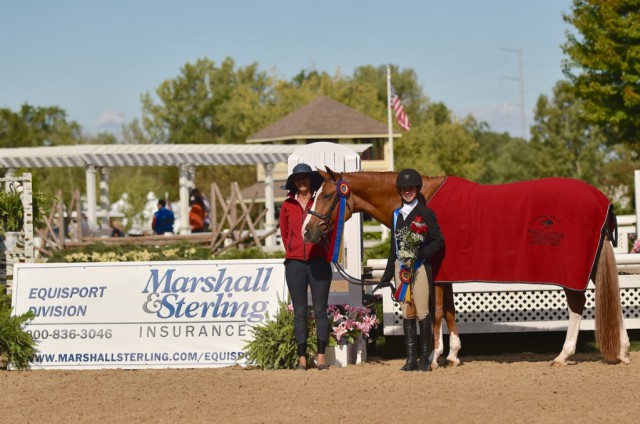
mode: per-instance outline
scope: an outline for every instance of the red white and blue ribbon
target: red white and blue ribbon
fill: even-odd
[[[412,292],[413,284],[415,280],[415,276],[418,270],[424,263],[424,259],[418,259],[410,260],[408,265],[402,261],[397,257],[400,266],[399,275],[399,281],[395,292],[393,295],[394,299],[399,302],[404,302],[408,303],[412,301]],[[393,223],[394,232],[397,227],[397,221],[401,208],[394,210]],[[396,245],[396,256],[399,252],[399,246],[397,238],[395,239]]]
[[[346,206],[346,200],[351,191],[346,181],[341,180],[336,183],[337,191],[339,197],[338,210],[334,228],[332,233],[329,256],[331,262],[338,263],[342,261],[343,243],[344,239],[343,237],[345,220]]]

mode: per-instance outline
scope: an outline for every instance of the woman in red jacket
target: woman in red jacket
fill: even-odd
[[[323,244],[308,243],[303,240],[302,225],[313,203],[313,194],[322,184],[322,177],[307,164],[302,163],[295,166],[284,187],[290,192],[280,208],[280,230],[286,255],[285,263],[285,276],[294,310],[294,329],[299,359],[298,370],[307,370],[307,324],[308,304],[307,291],[310,286],[316,322],[318,355],[317,356],[317,369],[322,370],[328,368],[325,364],[325,351],[329,338],[330,331],[327,313],[328,299],[332,275],[331,265],[327,260],[327,251]]]

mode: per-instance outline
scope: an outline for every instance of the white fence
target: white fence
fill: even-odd
[[[569,316],[563,288],[549,285],[473,283],[460,283],[453,285],[457,324],[461,333],[491,333],[533,331],[565,331]],[[616,249],[616,260],[620,274],[620,292],[623,313],[626,329],[640,329],[640,254],[629,253],[628,234],[635,233],[636,216],[622,216],[618,218],[619,228],[618,245]],[[390,289],[382,290],[383,302],[384,335],[403,335],[400,305],[392,300]],[[587,299],[580,330],[592,330],[594,326],[594,304],[595,286],[590,282],[586,292]],[[367,261],[365,272],[369,278],[376,280],[381,278],[387,259],[375,259]]]

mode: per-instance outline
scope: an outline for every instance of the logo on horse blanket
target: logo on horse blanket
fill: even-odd
[[[562,178],[549,178],[504,184],[487,185],[475,183],[458,177],[448,176],[428,202],[428,206],[434,210],[445,241],[445,252],[441,261],[433,264],[435,283],[472,282],[527,283],[551,284],[576,290],[585,290],[594,266],[603,231],[608,228],[608,221],[611,204],[605,195],[594,187],[576,179]]]
[[[560,247],[565,234],[558,230],[559,224],[559,220],[553,216],[549,215],[545,215],[535,219],[528,230],[528,236],[529,244],[554,247]]]

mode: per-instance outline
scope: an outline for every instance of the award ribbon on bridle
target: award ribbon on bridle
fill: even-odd
[[[412,258],[407,260],[401,260],[398,256],[398,261],[400,265],[399,276],[400,281],[393,296],[397,302],[411,302],[412,290],[416,272],[424,262],[424,259],[416,260]],[[394,211],[393,222],[393,228],[397,228],[397,219],[401,208],[399,208]],[[397,237],[396,239],[396,252],[400,252]]]
[[[345,220],[346,204],[347,197],[350,193],[350,189],[346,181],[341,180],[336,183],[337,192],[339,197],[337,216],[331,238],[329,257],[332,263],[338,263],[342,261],[343,243],[344,239],[343,237]]]

